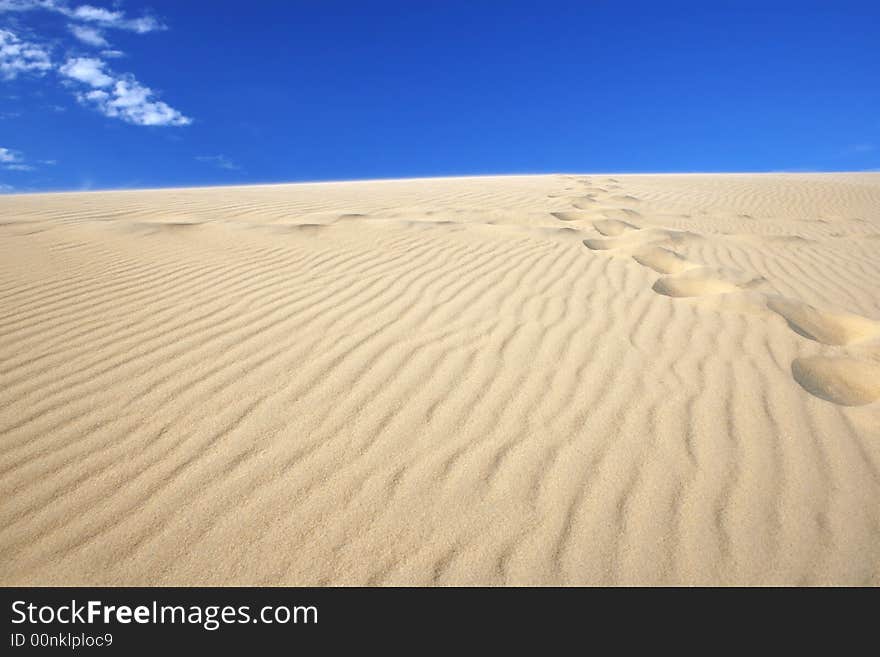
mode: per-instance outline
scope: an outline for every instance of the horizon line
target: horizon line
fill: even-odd
[[[732,176],[755,175],[811,175],[880,174],[880,169],[842,170],[814,170],[780,169],[765,171],[686,171],[664,172],[649,171],[631,172],[596,171],[588,172],[497,173],[484,173],[453,175],[367,178],[319,179],[272,181],[222,184],[153,186],[141,187],[104,187],[91,189],[61,189],[0,192],[0,197],[34,195],[63,194],[86,194],[95,193],[209,189],[306,185],[328,185],[353,183],[402,182],[447,179],[499,178],[557,176]]]

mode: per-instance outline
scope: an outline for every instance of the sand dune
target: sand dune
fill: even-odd
[[[11,196],[0,197],[0,584],[858,584],[880,583],[880,174],[841,174],[500,177]]]

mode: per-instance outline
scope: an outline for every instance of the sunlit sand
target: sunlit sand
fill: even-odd
[[[0,203],[0,584],[55,585],[848,584],[880,585],[880,173],[745,175],[549,175],[4,196]]]

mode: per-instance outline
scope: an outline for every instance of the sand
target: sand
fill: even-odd
[[[728,175],[550,175],[5,196],[0,202],[0,581],[8,585],[379,585],[880,584],[880,173]]]

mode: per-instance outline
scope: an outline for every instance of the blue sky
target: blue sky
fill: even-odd
[[[500,173],[855,170],[880,169],[880,1],[706,2],[582,0],[578,2],[336,1],[152,1],[0,0],[0,192],[174,186]]]

